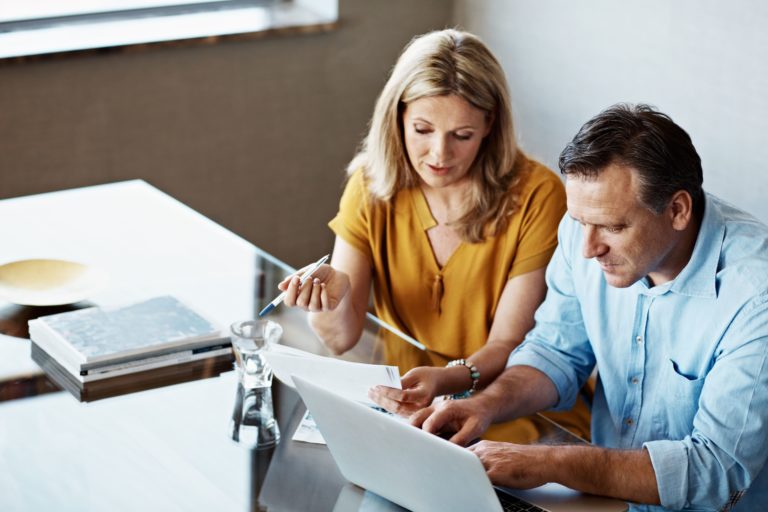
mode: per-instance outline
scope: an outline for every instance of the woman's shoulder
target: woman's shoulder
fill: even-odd
[[[364,166],[359,166],[347,173],[346,186],[363,187],[365,186],[365,170]]]
[[[392,202],[378,199],[372,191],[371,179],[368,175],[364,166],[359,166],[347,174],[347,175],[341,202],[348,207],[352,207],[365,210],[368,215],[376,215],[380,212],[385,212]]]
[[[344,185],[344,195],[354,195],[357,200],[361,202],[366,202],[369,195],[368,186],[368,180],[365,172],[365,168],[361,166],[353,170],[346,175],[346,179]]]
[[[520,176],[519,193],[524,196],[528,196],[538,191],[547,192],[564,193],[564,186],[559,176],[548,167],[536,160],[520,152],[516,158],[515,167],[515,171]]]

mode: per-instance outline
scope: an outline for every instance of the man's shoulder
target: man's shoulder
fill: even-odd
[[[567,213],[562,218],[559,225],[558,234],[561,243],[568,241],[577,241],[581,236],[581,227],[577,221]]]
[[[754,292],[762,292],[768,284],[768,226],[751,214],[715,196],[708,194],[708,205],[717,209],[722,226],[723,234],[722,244],[718,267],[718,274],[721,278],[727,275],[749,289],[754,288]]]
[[[724,231],[723,240],[723,252],[731,253],[735,256],[755,256],[768,262],[768,226],[751,214],[712,194],[708,194],[708,206],[717,210],[719,221]]]
[[[746,223],[747,224],[757,226],[764,230],[768,231],[768,225],[758,219],[750,213],[736,206],[724,199],[711,193],[707,192],[706,195],[707,199],[707,203],[717,209],[724,222]]]

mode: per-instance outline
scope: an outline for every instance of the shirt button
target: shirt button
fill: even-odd
[[[644,341],[643,340],[641,336],[637,336],[636,338],[636,342],[639,344],[640,344]]]
[[[630,382],[633,384],[637,384],[639,381],[640,380],[636,377],[632,377],[634,378],[631,378]]]
[[[631,426],[633,423],[633,422],[632,418],[627,418],[626,420],[626,424]]]

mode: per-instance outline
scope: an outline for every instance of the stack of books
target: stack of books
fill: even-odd
[[[176,374],[186,373],[198,363],[206,363],[206,367],[227,365],[230,369],[233,358],[230,339],[214,324],[174,297],[162,296],[124,307],[110,310],[94,307],[41,317],[29,322],[32,358],[58,384],[82,399],[88,398],[87,388],[97,386],[102,389],[122,389],[127,385],[160,380],[161,384],[170,382]]]

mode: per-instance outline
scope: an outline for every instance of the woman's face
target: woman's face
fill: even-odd
[[[490,123],[485,112],[475,107],[457,95],[442,96],[425,97],[407,104],[403,114],[404,139],[409,161],[420,178],[422,185],[432,188],[440,188],[463,184],[479,150],[483,139],[490,132]]]

